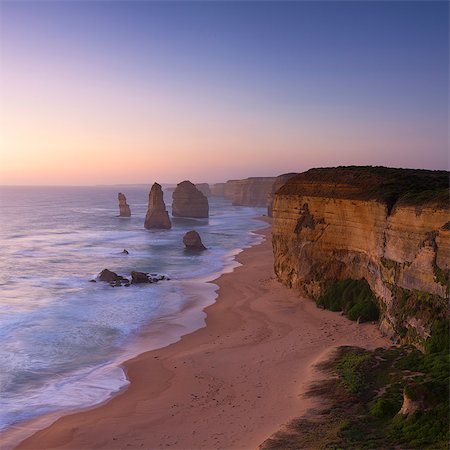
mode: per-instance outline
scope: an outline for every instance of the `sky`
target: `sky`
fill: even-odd
[[[289,2],[179,1],[0,1],[0,184],[114,184],[191,181],[214,182],[251,176],[269,176],[327,166],[346,165],[377,165],[448,170],[449,107],[449,5],[447,1],[293,1]]]

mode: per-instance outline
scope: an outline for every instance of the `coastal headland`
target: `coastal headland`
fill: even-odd
[[[18,449],[84,448],[148,448],[210,449],[215,448],[256,448],[290,419],[300,416],[313,406],[314,400],[303,396],[309,385],[320,376],[314,365],[326,357],[336,346],[353,345],[369,349],[390,345],[389,341],[382,336],[375,325],[368,323],[359,324],[333,312],[318,308],[313,301],[299,297],[298,293],[276,281],[273,271],[273,258],[270,227],[257,232],[265,237],[264,242],[245,250],[236,257],[241,266],[214,281],[219,287],[217,301],[206,309],[206,326],[167,347],[142,354],[124,364],[130,383],[128,389],[98,407],[62,417],[50,426],[36,433],[18,445]]]

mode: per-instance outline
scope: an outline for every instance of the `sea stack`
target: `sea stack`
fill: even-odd
[[[172,215],[176,217],[209,218],[209,206],[207,197],[200,191],[189,181],[184,181],[178,184],[173,194],[172,211]]]
[[[119,207],[119,217],[130,217],[131,213],[129,205],[127,204],[125,195],[123,193],[119,193],[118,195]]]
[[[200,236],[199,233],[194,230],[191,230],[185,234],[183,238],[183,242],[187,250],[205,250],[206,248],[203,244]]]
[[[147,229],[170,229],[172,225],[164,202],[163,196],[163,192],[161,187],[158,183],[154,183],[150,191],[149,196],[148,209],[145,220],[144,227]]]

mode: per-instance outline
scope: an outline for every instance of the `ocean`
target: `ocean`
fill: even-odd
[[[105,400],[129,384],[120,363],[144,351],[162,347],[179,340],[181,336],[203,326],[205,315],[202,309],[215,301],[217,286],[208,282],[238,265],[234,258],[241,250],[260,241],[261,237],[252,231],[265,225],[254,218],[265,213],[264,208],[236,207],[223,198],[210,197],[210,219],[172,218],[172,230],[145,230],[143,226],[150,186],[101,186],[97,187],[0,187],[0,237],[2,257],[0,261],[0,362],[0,431],[48,413],[65,412],[94,405]],[[153,284],[112,287],[103,282],[89,283],[104,267],[127,277],[134,270],[167,275],[171,280]],[[199,232],[207,250],[197,254],[186,253],[182,240],[184,233],[193,229]],[[124,192],[132,212],[132,218],[118,218],[117,192]],[[171,212],[171,190],[164,189],[167,209]],[[128,249],[128,256],[121,252]]]

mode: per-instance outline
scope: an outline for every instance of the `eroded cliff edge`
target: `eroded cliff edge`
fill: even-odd
[[[430,335],[433,321],[447,317],[447,306],[450,249],[448,172],[365,167],[343,167],[337,168],[311,169],[292,178],[275,193],[273,205],[273,232],[274,267],[278,280],[316,301],[326,287],[335,281],[347,279],[365,279],[376,296],[380,312],[380,327],[386,334],[400,337],[402,341],[419,344]]]

